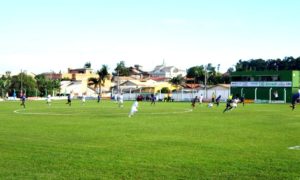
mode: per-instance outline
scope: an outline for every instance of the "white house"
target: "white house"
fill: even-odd
[[[170,79],[179,75],[183,76],[182,77],[186,76],[186,71],[184,70],[179,69],[173,66],[166,66],[164,63],[163,65],[159,65],[154,68],[154,70],[149,73],[151,77],[161,77],[168,78]]]
[[[201,87],[196,86],[195,88],[186,88],[176,93],[182,94],[181,93],[184,95],[180,96],[179,97],[178,101],[182,101],[190,100],[196,96],[200,97],[202,94],[204,98],[204,101],[211,101],[213,96],[218,97],[220,94],[221,96],[221,101],[226,101],[230,94],[230,84],[219,84],[215,85],[210,85],[206,88],[203,86],[199,86]],[[176,97],[178,97],[175,94],[175,100],[177,101]]]
[[[72,93],[75,96],[81,96],[85,93],[88,96],[97,96],[97,92],[89,87],[84,83],[81,81],[61,81],[60,92],[60,94],[68,94]]]
[[[209,99],[210,100],[213,96],[214,94],[215,98],[219,96],[220,94],[221,96],[221,100],[225,101],[229,96],[230,94],[230,85],[228,84],[217,84],[219,85],[215,85],[207,88],[207,99]]]

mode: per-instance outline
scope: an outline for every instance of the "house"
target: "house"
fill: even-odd
[[[98,74],[97,74],[90,68],[82,68],[74,69],[68,68],[68,72],[61,75],[63,79],[69,79],[69,80],[64,82],[68,85],[66,85],[62,84],[61,89],[61,93],[65,94],[65,92],[69,93],[71,92],[75,94],[73,95],[81,95],[84,93],[88,93],[88,96],[93,94],[95,96],[100,92],[100,88],[95,85],[93,85],[89,86],[89,79],[92,78],[98,78]],[[109,76],[106,80],[103,87],[101,87],[101,93],[105,93],[110,90],[111,84],[111,77]]]
[[[171,79],[164,77],[150,77],[147,79],[153,80],[159,82],[167,82]]]
[[[206,94],[206,96],[205,98],[210,99],[208,100],[212,99],[213,96],[218,97],[220,94],[221,96],[221,100],[223,101],[227,100],[231,93],[230,92],[230,84],[216,84],[218,85],[213,85],[206,88],[206,93],[205,92],[203,94],[205,95]]]
[[[133,67],[129,67],[129,76],[136,79],[144,79],[149,77],[151,75],[147,72],[142,70],[142,66],[138,65],[134,65]]]
[[[47,79],[54,80],[58,80],[62,79],[62,74],[61,73],[49,72],[44,72],[46,73],[42,73]]]
[[[128,81],[138,80],[136,78],[127,76],[113,76],[112,80],[110,81],[112,81],[111,86],[111,88],[115,89],[114,90],[118,89],[119,86],[124,83]]]
[[[95,74],[91,68],[82,68],[74,69],[68,68],[68,72],[63,74],[61,78],[68,79],[75,81],[82,80],[80,81],[86,82],[86,84],[88,83],[88,79],[91,78],[96,78],[99,76],[96,73]]]
[[[147,80],[143,81],[137,80],[129,80],[119,85],[120,92],[134,92],[153,93],[157,93],[163,88],[167,88],[171,90],[172,91],[176,89],[176,87],[170,83],[168,82],[157,82],[153,80]],[[115,86],[112,88],[116,90],[118,87],[116,86]]]
[[[177,76],[180,75],[183,77],[186,76],[186,71],[184,70],[182,70],[173,66],[166,66],[164,62],[162,65],[159,65],[154,68],[154,70],[149,73],[151,77],[161,77],[169,79],[173,79],[172,78]]]
[[[188,89],[192,89],[190,90],[196,89],[200,89],[202,87],[201,84],[193,83],[185,83],[183,86],[183,88]]]
[[[83,96],[81,95],[86,94],[86,96],[97,96],[97,92],[93,89],[88,86],[87,84],[83,84],[83,82],[81,81],[61,81],[60,95],[61,94],[65,95],[68,94],[73,94],[75,96]]]

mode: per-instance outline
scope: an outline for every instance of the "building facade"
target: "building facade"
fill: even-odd
[[[154,69],[154,70],[149,73],[151,77],[161,77],[169,79],[173,79],[172,78],[177,76],[180,75],[183,77],[186,76],[186,71],[184,70],[179,69],[173,66],[167,66],[164,64],[162,65],[156,66]]]
[[[73,93],[76,97],[76,95],[79,96],[85,93],[89,95],[95,94],[94,95],[96,96],[99,92],[100,94],[100,88],[96,85],[89,85],[89,79],[92,78],[98,78],[98,74],[97,74],[90,68],[84,68],[72,69],[68,68],[68,72],[63,74],[62,73],[62,78],[67,79],[69,79],[65,81],[61,81],[64,82],[61,86],[61,92],[62,94],[67,93]],[[109,75],[109,78],[105,80],[105,82],[103,86],[101,86],[101,91],[102,95],[108,91],[109,91],[112,83],[111,82],[111,78]]]
[[[239,97],[244,95],[245,99],[252,100],[255,102],[267,102],[271,103],[286,102],[291,102],[291,96],[298,91],[300,83],[300,71],[250,71],[244,72],[232,72],[230,76],[231,80],[231,92],[233,95]]]

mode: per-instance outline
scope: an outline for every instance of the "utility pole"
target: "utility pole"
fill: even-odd
[[[21,80],[21,85],[20,94],[24,95],[23,94],[23,78],[22,80],[23,76],[23,73],[21,68],[20,79],[21,79],[20,82]]]
[[[205,77],[204,82],[205,80],[204,84],[205,82],[205,97],[207,100],[207,65],[205,65],[205,72],[204,73]]]
[[[120,86],[119,75],[119,69],[117,72],[117,78],[118,76],[117,83],[117,92],[119,95],[120,91],[119,86]]]
[[[192,96],[193,94],[192,100],[194,98],[194,94],[196,85],[196,80],[198,80],[198,71],[196,70],[195,72],[194,83],[192,87]]]

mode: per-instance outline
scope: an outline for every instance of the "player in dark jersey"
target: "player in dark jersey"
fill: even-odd
[[[69,104],[70,107],[71,105],[71,94],[68,94],[67,99],[67,103],[65,104]]]
[[[240,103],[244,104],[243,105],[244,107],[245,103],[245,98],[246,97],[242,96],[240,98]]]
[[[220,95],[216,98],[216,103],[218,107],[221,99],[221,95]]]
[[[192,98],[192,104],[191,104],[194,110],[195,107],[195,103],[199,100],[198,99],[197,95],[193,100]]]
[[[224,113],[227,111],[231,110],[233,107],[232,105],[233,101],[232,99],[228,98],[226,103],[226,107],[223,112]]]
[[[26,99],[26,95],[24,94],[22,94],[20,98],[21,100],[21,104],[19,105],[23,106],[24,109],[26,107],[25,103]]]
[[[295,93],[297,94],[293,94],[292,99],[292,104],[290,106],[292,109],[293,111],[295,108],[295,106],[298,101],[300,97],[300,93]]]
[[[151,94],[150,99],[151,97],[151,105],[155,105],[156,96],[155,98],[154,94]]]
[[[97,102],[100,103],[101,99],[101,97],[100,92],[97,97]]]

